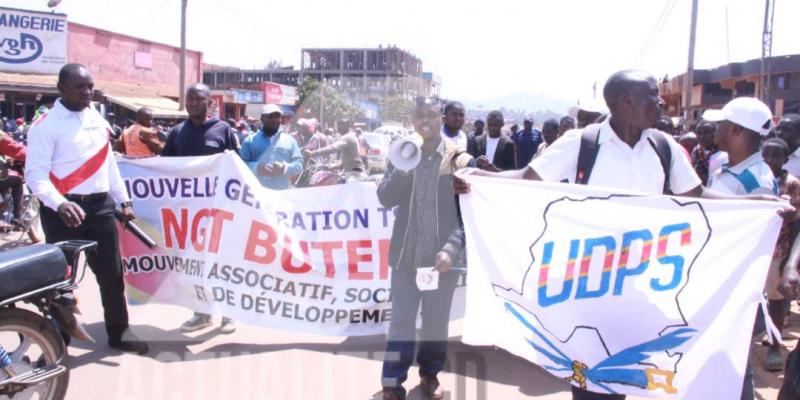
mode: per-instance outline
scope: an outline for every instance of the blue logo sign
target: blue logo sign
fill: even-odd
[[[33,35],[26,33],[21,33],[19,40],[12,38],[3,38],[0,42],[0,62],[19,64],[27,63],[37,59],[43,53],[43,45],[40,39]]]

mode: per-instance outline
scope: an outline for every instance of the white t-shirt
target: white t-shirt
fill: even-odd
[[[656,194],[662,193],[665,176],[658,155],[649,141],[653,136],[660,133],[654,129],[645,129],[640,139],[632,148],[618,136],[610,125],[609,118],[600,125],[599,140],[600,147],[588,183],[593,186],[597,186]],[[546,151],[531,161],[529,165],[544,181],[557,182],[566,179],[574,183],[577,167],[578,156],[583,129],[572,129],[548,146]],[[687,192],[701,184],[701,180],[697,175],[683,149],[673,138],[667,135],[666,138],[671,150],[670,189],[673,193],[679,194]]]
[[[773,174],[768,165],[764,162],[760,152],[756,152],[746,159],[736,165],[729,167],[723,167],[710,176],[709,181],[709,189],[719,192],[734,195],[761,194],[767,194],[776,195],[777,183]],[[738,176],[747,176],[743,179],[746,181],[750,180],[755,188],[747,189]]]
[[[485,156],[491,161],[489,162],[494,162],[494,158],[496,151],[500,138],[492,138],[487,136],[486,143],[486,152]]]

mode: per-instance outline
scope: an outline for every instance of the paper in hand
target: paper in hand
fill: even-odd
[[[420,291],[429,291],[438,289],[439,271],[432,267],[426,267],[422,268],[418,268],[417,271],[416,280],[417,286]]]

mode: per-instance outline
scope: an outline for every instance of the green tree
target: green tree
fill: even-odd
[[[357,104],[349,100],[332,87],[321,83],[313,78],[305,77],[303,81],[297,86],[298,100],[297,109],[309,110],[311,115],[320,118],[323,124],[330,123],[336,120],[344,118],[348,118],[352,120],[362,118],[365,114],[364,110]]]
[[[405,124],[410,124],[414,106],[413,100],[399,97],[392,97],[388,98],[382,98],[378,101],[381,108],[381,119],[395,121]]]

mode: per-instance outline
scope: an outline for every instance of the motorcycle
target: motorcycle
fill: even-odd
[[[16,242],[22,239],[22,236],[26,234],[32,243],[37,243],[42,241],[42,235],[40,234],[39,217],[39,203],[37,198],[32,194],[22,178],[22,187],[23,191],[22,200],[22,213],[20,218],[15,221],[13,213],[14,205],[14,201],[10,188],[0,192],[0,235],[6,242]],[[5,160],[0,160],[0,182],[11,176],[23,177],[24,166],[21,162],[10,159]]]
[[[67,353],[64,334],[85,341],[95,342],[74,316],[79,313],[73,293],[85,273],[86,259],[90,253],[96,251],[97,242],[75,240],[51,244],[39,244],[10,250],[0,253],[0,398],[59,400],[65,397],[69,380],[69,369],[63,364]],[[16,308],[23,303],[30,304],[25,308]]]
[[[327,186],[332,185],[343,184],[347,181],[345,179],[339,170],[323,163],[311,157],[306,163],[303,170],[294,182],[294,186],[298,188],[310,187]]]

